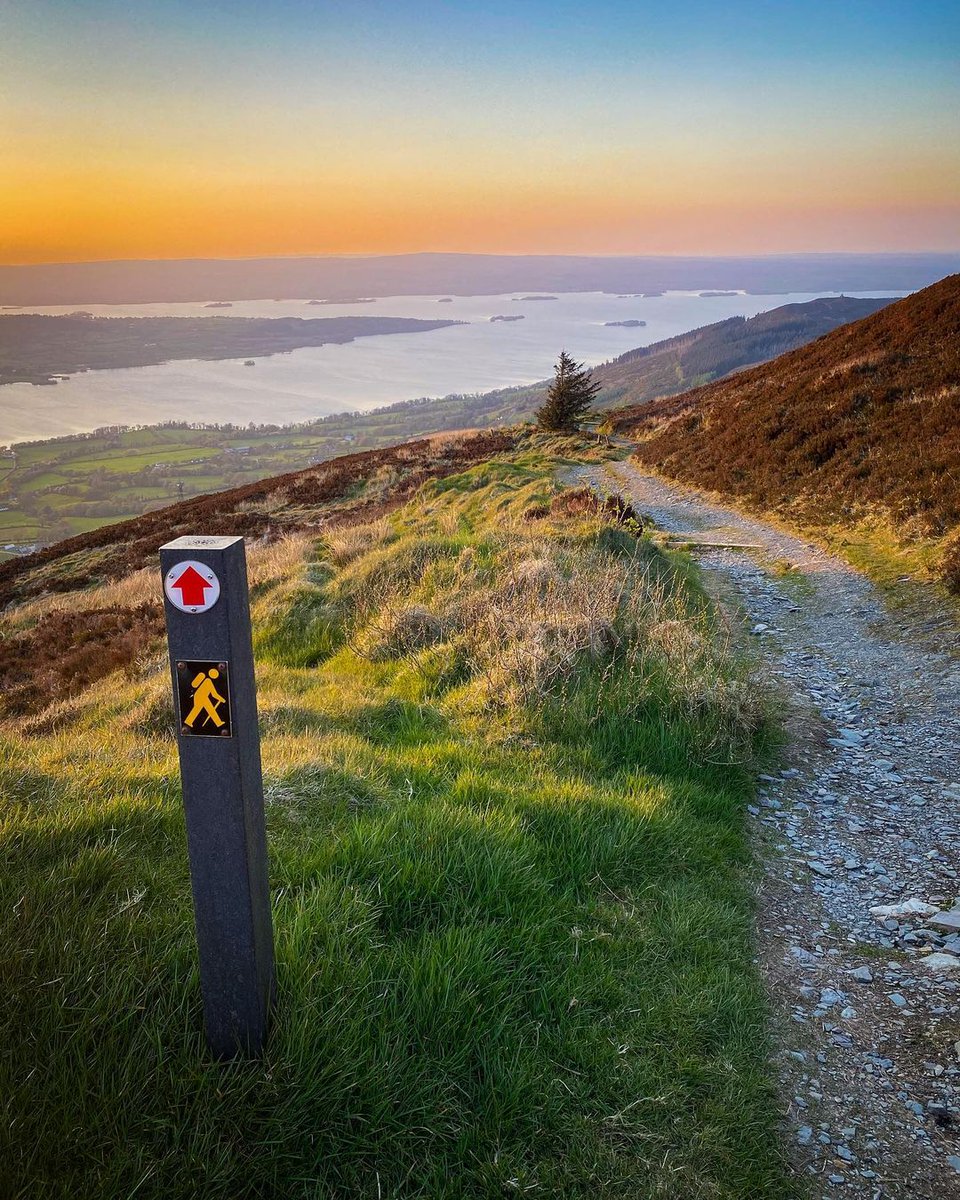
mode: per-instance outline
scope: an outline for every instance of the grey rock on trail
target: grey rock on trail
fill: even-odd
[[[960,961],[960,919],[944,917],[960,896],[960,662],[949,624],[928,613],[923,619],[890,616],[873,584],[847,565],[789,533],[619,463],[578,468],[576,476],[603,494],[618,493],[660,529],[690,543],[713,590],[741,619],[786,697],[791,744],[786,769],[760,778],[753,826],[758,857],[765,868],[756,911],[758,950],[773,1009],[772,1031],[780,1080],[785,1146],[798,1173],[809,1176],[810,1196],[906,1200],[960,1200]]]

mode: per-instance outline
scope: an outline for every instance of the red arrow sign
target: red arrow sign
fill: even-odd
[[[188,607],[201,606],[205,604],[205,592],[214,586],[201,576],[192,566],[188,566],[186,570],[178,579],[171,583],[170,587],[180,591],[183,604]]]

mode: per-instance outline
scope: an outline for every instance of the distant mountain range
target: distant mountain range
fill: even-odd
[[[678,396],[612,413],[609,424],[616,431],[642,440],[635,457],[665,474],[812,522],[832,519],[847,523],[872,514],[882,516],[904,533],[943,541],[942,571],[949,584],[960,592],[960,427],[960,275],[954,275],[766,364]]]
[[[443,296],[598,291],[622,294],[740,289],[756,293],[904,290],[920,288],[960,268],[960,253],[920,254],[816,254],[751,257],[708,257],[624,256],[616,257],[449,254],[416,254],[391,256],[275,258],[232,260],[190,260],[128,261],[0,266],[0,306],[302,299],[330,300],[410,294]]]

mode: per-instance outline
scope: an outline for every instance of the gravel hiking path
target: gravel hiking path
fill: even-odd
[[[757,885],[758,960],[768,987],[785,1141],[797,1173],[808,1176],[809,1195],[925,1200],[960,1198],[960,916],[943,917],[960,895],[960,665],[955,628],[948,617],[917,620],[891,615],[873,584],[851,567],[797,537],[619,462],[576,470],[577,479],[606,495],[619,493],[662,531],[691,544],[709,587],[755,638],[785,703],[790,741],[782,770],[759,778],[756,805],[750,809],[761,876]]]

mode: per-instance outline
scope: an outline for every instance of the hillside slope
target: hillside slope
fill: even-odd
[[[0,607],[46,592],[62,592],[123,577],[127,572],[156,563],[157,548],[166,541],[183,534],[239,535],[270,540],[295,533],[372,519],[406,502],[426,480],[443,478],[513,447],[516,439],[512,433],[490,432],[426,439],[384,449],[343,456],[320,465],[210,495],[196,497],[147,514],[66,539],[33,554],[0,563]]]
[[[688,566],[619,524],[586,493],[557,484],[557,474],[610,455],[604,446],[524,432],[501,454],[494,433],[340,460],[304,474],[192,503],[73,544],[3,581],[24,591],[72,573],[77,589],[8,604],[0,615],[0,780],[5,804],[0,879],[0,1195],[25,1200],[231,1200],[290,1197],[495,1200],[518,1193],[582,1200],[795,1196],[778,1142],[762,988],[750,929],[754,887],[744,815],[770,724],[754,664],[699,590]],[[290,535],[248,544],[278,983],[276,1015],[263,1061],[226,1067],[205,1055],[176,741],[154,544],[183,530],[267,532]]]
[[[906,535],[943,541],[942,569],[949,584],[960,590],[960,549],[951,535],[960,523],[960,275],[954,275],[770,363],[674,398],[613,414],[609,425],[615,432],[642,439],[635,458],[670,476],[811,522],[838,519],[849,523],[878,515]]]
[[[797,348],[847,323],[858,320],[893,302],[890,298],[860,299],[840,296],[821,298],[803,303],[779,306],[751,318],[732,317],[632,350],[592,368],[593,379],[602,386],[594,402],[599,409],[645,403],[717,379],[733,371],[766,362],[791,349]],[[529,417],[542,402],[549,382],[545,380],[530,385],[497,390],[467,399],[476,426],[498,419],[517,420]],[[426,403],[444,405],[451,398]]]
[[[845,324],[860,319],[891,303],[891,299],[860,299],[844,297],[826,297],[803,303],[785,305],[750,318],[733,317],[654,344],[629,351],[592,372],[603,388],[597,399],[602,407],[621,403],[638,404],[706,383],[743,368],[765,362],[809,342]]]

